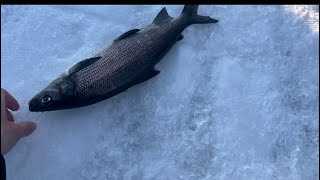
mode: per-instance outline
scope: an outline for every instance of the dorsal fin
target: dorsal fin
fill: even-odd
[[[164,24],[165,23],[169,23],[172,19],[173,21],[173,18],[169,16],[167,11],[165,7],[163,8],[162,9],[155,18],[152,23],[158,25]]]
[[[86,59],[82,61],[79,62],[70,68],[68,71],[69,74],[72,74],[79,71],[84,68],[92,64],[101,58],[102,57],[94,57],[92,58]]]
[[[114,40],[114,42],[124,39],[138,32],[139,31],[141,30],[139,29],[134,29],[130,30],[124,33]]]

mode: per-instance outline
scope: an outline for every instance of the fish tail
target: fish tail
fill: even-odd
[[[219,21],[208,16],[205,16],[197,15],[197,13],[199,5],[185,5],[181,13],[181,15],[187,16],[190,24],[203,24],[212,23],[216,23]]]

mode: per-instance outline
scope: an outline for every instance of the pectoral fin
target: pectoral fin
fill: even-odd
[[[141,30],[139,29],[133,29],[131,30],[130,30],[124,33],[114,40],[114,42],[116,42],[124,39],[138,32],[139,31]]]
[[[179,41],[183,39],[185,37],[181,34],[178,38],[177,42],[178,41]]]
[[[84,68],[92,64],[101,58],[102,57],[94,57],[92,58],[86,59],[82,61],[81,61],[70,68],[68,71],[69,74],[72,74],[79,71]]]

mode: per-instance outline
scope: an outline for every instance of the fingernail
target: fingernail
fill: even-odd
[[[37,124],[33,122],[32,121],[33,126],[32,127],[32,131],[36,130],[37,128]]]

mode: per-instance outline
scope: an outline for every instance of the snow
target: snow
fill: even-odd
[[[192,25],[183,32],[184,39],[176,44],[157,66],[161,73],[156,77],[108,100],[82,108],[52,112],[34,113],[28,111],[28,101],[51,81],[75,63],[89,57],[125,31],[146,26],[164,6],[156,5],[132,6],[12,6],[1,6],[1,87],[5,88],[17,98],[22,108],[14,114],[16,121],[29,120],[36,122],[38,127],[34,134],[19,141],[13,150],[5,155],[8,179],[16,180],[25,179],[201,179],[221,179],[314,180],[319,179],[319,61],[319,6],[232,6],[200,5],[198,14],[211,16],[221,21],[217,24],[209,25]],[[166,5],[170,15],[175,17],[183,10],[181,5]]]

